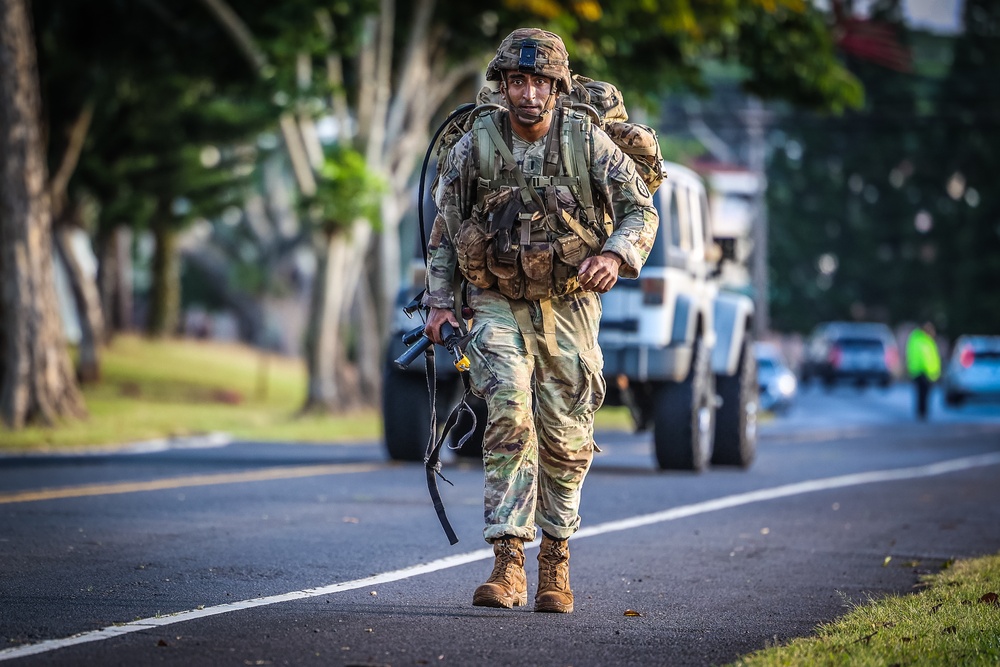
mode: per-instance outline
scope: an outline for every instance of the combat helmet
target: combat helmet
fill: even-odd
[[[503,71],[512,70],[543,75],[552,78],[556,83],[556,91],[568,94],[572,88],[572,82],[568,54],[562,39],[554,33],[536,28],[518,28],[506,37],[500,45],[495,56],[487,66],[486,77],[487,81],[503,81]]]

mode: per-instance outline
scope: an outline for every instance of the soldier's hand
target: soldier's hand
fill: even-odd
[[[584,260],[579,267],[578,276],[581,287],[585,290],[600,293],[606,293],[617,281],[619,273],[619,268],[622,261],[618,255],[610,252],[606,252],[599,255],[590,257]]]
[[[443,308],[435,308],[431,307],[424,329],[425,335],[433,342],[440,345],[444,343],[441,334],[441,327],[445,322],[449,322],[454,327],[456,331],[459,330],[459,323],[454,313],[451,309]]]

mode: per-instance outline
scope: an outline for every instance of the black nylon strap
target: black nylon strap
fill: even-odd
[[[471,417],[472,424],[468,432],[460,438],[454,448],[459,449],[464,445],[476,430],[477,420],[475,413],[467,403],[467,398],[471,390],[467,373],[460,373],[465,390],[462,398],[449,415],[440,436],[436,437],[437,425],[436,402],[436,369],[434,361],[433,345],[425,353],[425,366],[428,383],[431,418],[430,434],[424,461],[428,488],[436,514],[451,545],[457,544],[459,540],[447,516],[437,482],[437,476],[450,485],[454,485],[441,472],[442,465],[440,459],[441,449],[449,434],[465,412]]]

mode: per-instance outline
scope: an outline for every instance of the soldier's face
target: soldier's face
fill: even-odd
[[[505,94],[512,114],[516,120],[527,125],[533,125],[541,122],[549,117],[547,107],[553,90],[554,80],[545,76],[515,71],[507,72]]]

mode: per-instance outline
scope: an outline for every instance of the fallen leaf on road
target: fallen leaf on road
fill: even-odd
[[[892,557],[887,555],[884,559],[882,566],[885,567],[889,564],[892,559]]]
[[[643,615],[639,612],[634,610],[628,609],[624,611],[624,616],[629,617],[640,617]]]

